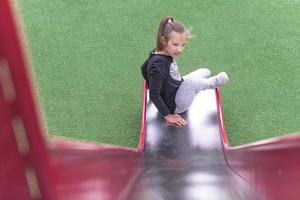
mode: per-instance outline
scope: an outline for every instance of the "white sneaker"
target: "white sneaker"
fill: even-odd
[[[217,78],[215,79],[217,82],[217,86],[222,86],[226,85],[229,81],[229,80],[228,76],[226,72],[222,72],[215,76]]]

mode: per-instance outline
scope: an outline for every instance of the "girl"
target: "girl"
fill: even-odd
[[[187,40],[190,34],[189,32],[181,22],[173,20],[173,17],[165,16],[161,21],[158,28],[157,35],[156,48],[150,54],[150,55],[146,60],[141,67],[142,74],[149,87],[150,99],[156,107],[161,115],[163,115],[166,121],[180,126],[188,124],[186,120],[182,118],[179,114],[184,112],[188,109],[197,93],[202,90],[209,89],[213,89],[226,84],[229,80],[227,74],[223,71],[216,76],[210,77],[210,69],[199,69],[183,77],[180,75],[177,64],[175,60],[185,49]]]

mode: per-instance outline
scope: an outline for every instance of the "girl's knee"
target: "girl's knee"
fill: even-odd
[[[203,78],[207,78],[211,76],[211,71],[207,68],[200,68],[197,70],[198,76],[199,76]]]
[[[188,88],[192,88],[194,85],[195,84],[193,79],[185,79],[182,84],[184,84],[181,86]]]
[[[200,68],[190,73],[183,77],[185,79],[187,79],[196,80],[209,78],[211,75],[211,71],[207,68]]]

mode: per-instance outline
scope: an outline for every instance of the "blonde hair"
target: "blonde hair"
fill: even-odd
[[[167,42],[169,40],[171,32],[175,31],[175,32],[179,33],[183,33],[186,32],[188,37],[190,37],[190,31],[179,21],[174,20],[173,18],[169,16],[164,16],[166,17],[163,17],[159,24],[158,30],[157,32],[156,51],[160,51],[163,50],[165,45],[164,45],[162,41],[163,37]]]

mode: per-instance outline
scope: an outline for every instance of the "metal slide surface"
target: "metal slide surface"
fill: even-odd
[[[224,154],[220,134],[220,126],[217,107],[215,90],[207,90],[199,93],[193,103],[190,109],[183,115],[188,121],[188,125],[183,127],[167,124],[164,120],[158,113],[154,105],[149,101],[147,101],[146,110],[146,132],[145,145],[143,155],[142,170],[128,196],[123,198],[132,200],[147,199],[156,200],[160,199],[169,200],[199,200],[203,199],[207,200],[211,199],[218,200],[230,200],[247,199],[252,200],[265,199],[260,195],[246,182],[228,167],[224,158]]]

